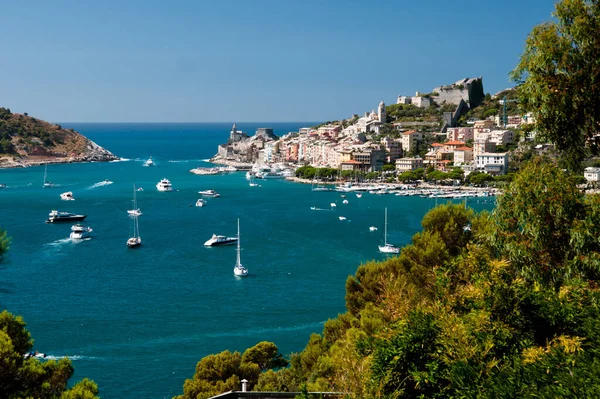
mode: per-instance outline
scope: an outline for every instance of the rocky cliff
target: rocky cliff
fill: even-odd
[[[8,108],[0,108],[0,167],[7,167],[26,166],[32,164],[59,162],[71,162],[106,161],[117,160],[116,156],[72,129],[65,129],[61,126],[37,119],[26,114],[12,113]]]

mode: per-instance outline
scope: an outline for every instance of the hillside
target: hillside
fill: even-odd
[[[72,129],[64,129],[59,125],[40,120],[25,114],[12,113],[9,109],[0,107],[0,167],[12,167],[51,162],[73,162],[110,161],[118,158],[113,154]]]

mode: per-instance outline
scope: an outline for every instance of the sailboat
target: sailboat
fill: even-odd
[[[396,247],[391,244],[390,245],[387,241],[387,208],[385,208],[385,218],[384,239],[384,245],[379,245],[378,247],[380,252],[385,253],[391,253],[396,254],[400,252],[400,248]]]
[[[43,187],[45,188],[54,187],[54,183],[51,182],[47,180],[47,165],[45,165],[44,180]]]
[[[127,210],[127,213],[132,216],[141,216],[142,214],[141,210],[138,208],[137,204],[136,195],[136,191],[135,184],[133,184],[133,209],[131,210]]]
[[[241,264],[240,253],[241,248],[240,245],[240,236],[239,217],[238,219],[238,223],[237,244],[237,257],[236,264],[233,271],[235,276],[242,277],[244,277],[248,275],[248,270]]]
[[[133,228],[134,232],[132,237],[127,240],[127,246],[131,248],[138,247],[141,245],[141,239],[139,233],[138,215],[133,215]]]

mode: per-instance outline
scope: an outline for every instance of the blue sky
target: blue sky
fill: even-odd
[[[387,104],[395,102],[397,95],[431,91],[434,87],[468,77],[483,76],[484,91],[492,93],[511,86],[508,75],[518,61],[527,35],[535,25],[550,20],[554,2],[547,0],[457,1],[433,0],[412,1],[394,0],[367,1],[349,0],[257,0],[181,1],[173,0],[35,1],[3,1],[0,14],[0,105],[50,121],[73,122],[105,122],[314,121],[340,119],[375,108],[382,98]]]

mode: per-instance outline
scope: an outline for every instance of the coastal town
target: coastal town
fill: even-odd
[[[318,168],[333,168],[343,171],[377,172],[394,170],[397,174],[432,167],[442,172],[448,172],[458,167],[467,175],[475,171],[494,176],[507,174],[509,166],[509,153],[506,149],[517,141],[533,140],[533,134],[516,136],[515,130],[521,131],[522,125],[531,125],[535,122],[531,115],[492,115],[482,120],[467,120],[465,126],[459,126],[458,119],[470,109],[475,107],[484,99],[482,78],[468,78],[449,85],[434,88],[432,94],[426,95],[417,92],[415,96],[398,95],[397,104],[424,110],[431,107],[444,107],[455,111],[444,112],[440,122],[423,121],[405,122],[392,120],[388,114],[388,108],[382,99],[375,109],[361,116],[355,115],[345,120],[328,123],[314,127],[305,127],[278,138],[270,128],[259,128],[254,136],[250,136],[233,125],[227,143],[221,144],[216,155],[211,159],[212,163],[231,165],[247,169],[254,164],[270,165],[279,163],[294,167],[309,165]],[[500,104],[505,100],[498,98]],[[195,173],[203,173],[197,169]]]

